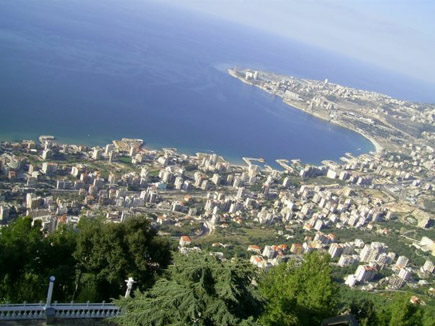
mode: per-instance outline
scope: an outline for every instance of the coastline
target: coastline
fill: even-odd
[[[293,108],[304,112],[312,116],[320,119],[329,123],[337,125],[347,129],[356,133],[360,135],[366,139],[372,144],[375,149],[375,153],[379,153],[384,149],[375,138],[367,134],[362,131],[340,122],[341,121],[333,121],[325,118],[325,117],[316,114],[307,110],[304,106],[296,104],[287,100],[273,92],[260,86],[258,86],[249,81],[244,79],[239,76],[232,70],[228,68],[228,73],[233,77],[239,80],[248,85],[253,86],[262,90],[269,94],[274,95],[280,97],[283,103]]]
[[[339,121],[325,119],[325,118],[319,115],[313,114],[315,113],[310,112],[301,106],[299,106],[282,99],[283,103],[296,109],[304,112],[329,123],[337,125],[352,131],[362,136],[372,143],[375,149],[375,153],[380,153],[384,148],[371,136],[368,135],[360,130],[357,130],[357,129],[342,123]],[[269,94],[273,94],[274,93],[268,92]],[[254,87],[256,85],[250,84]],[[260,88],[264,90],[263,88],[259,87]]]

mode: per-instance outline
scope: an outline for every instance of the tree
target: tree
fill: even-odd
[[[212,325],[222,326],[243,325],[256,325],[255,319],[262,311],[262,300],[256,288],[253,284],[257,272],[249,263],[237,259],[223,262],[214,256],[202,253],[191,253],[187,255],[175,255],[173,265],[169,266],[167,273],[147,292],[137,292],[134,298],[117,302],[125,309],[125,313],[117,320],[120,325],[131,326],[184,325],[201,325],[205,326]]]
[[[395,296],[387,306],[379,312],[378,325],[393,326],[423,326],[423,311],[422,307],[418,304],[412,304],[410,301],[410,295],[399,294]]]
[[[69,226],[61,226],[53,233],[46,235],[42,232],[41,223],[26,217],[18,219],[0,230],[0,302],[37,302],[46,298],[49,277],[53,274],[56,278],[53,296],[56,300],[69,301],[74,299],[81,302],[107,300],[120,295],[125,289],[125,279],[130,276],[135,278],[140,289],[147,289],[170,262],[170,246],[167,240],[158,236],[145,218],[136,217],[120,224],[106,223],[102,220],[82,219],[76,228]]]
[[[46,237],[48,246],[42,259],[42,262],[46,270],[43,277],[47,278],[52,275],[56,277],[56,280],[54,284],[53,296],[57,301],[66,302],[71,301],[73,296],[77,261],[73,256],[77,243],[77,233],[71,225],[60,225],[57,230]]]
[[[146,289],[152,285],[156,276],[162,272],[170,262],[170,243],[165,239],[157,236],[157,232],[151,228],[150,223],[144,218],[139,216],[129,219],[123,223],[105,223],[100,219],[82,219],[77,227],[77,245],[73,256],[78,262],[78,269],[79,273],[78,282],[81,286],[78,292],[77,300],[82,301],[90,300],[95,301],[105,300],[119,296],[125,289],[125,278],[132,276],[137,282],[137,286],[141,289]]]
[[[266,325],[274,326],[283,325],[293,326],[294,325],[314,325],[319,324],[323,319],[334,315],[337,300],[336,293],[336,287],[332,281],[329,255],[316,252],[305,255],[303,262],[299,268],[293,263],[286,265],[283,264],[271,269],[261,280],[260,285],[261,292],[268,301],[264,313],[260,320]]]
[[[71,256],[74,246],[74,241],[68,240],[67,232],[60,231],[46,238],[41,229],[41,225],[39,221],[32,222],[31,218],[21,217],[2,229],[0,235],[0,301],[7,302],[38,301],[44,299],[46,294],[49,276],[56,275],[58,281],[54,292],[62,299],[72,290],[71,283],[71,275],[74,276],[75,260]]]
[[[360,326],[365,326],[378,325],[378,317],[375,305],[373,301],[365,299],[357,299],[352,302],[348,308],[350,313],[356,317]]]
[[[72,229],[63,227],[49,236],[45,236],[41,228],[41,223],[28,217],[20,217],[1,230],[0,237],[0,302],[35,302],[45,299],[47,291],[49,277],[52,275],[56,276],[54,295],[57,300],[70,300],[73,290],[76,260],[71,257],[75,247],[75,235]]]
[[[4,302],[17,302],[27,300],[38,300],[44,296],[43,286],[44,278],[42,275],[43,266],[41,263],[41,254],[47,249],[47,244],[40,230],[40,224],[38,223],[33,226],[31,218],[19,218],[8,226],[1,229],[0,240],[0,300]]]
[[[435,310],[434,306],[430,306],[432,307],[426,307],[423,318],[423,326],[435,326]]]

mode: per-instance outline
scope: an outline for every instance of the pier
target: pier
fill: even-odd
[[[253,165],[252,164],[252,162],[256,162],[263,163],[265,162],[264,158],[254,158],[244,157],[242,158],[245,163],[249,166]]]

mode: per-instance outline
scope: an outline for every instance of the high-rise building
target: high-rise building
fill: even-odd
[[[370,266],[366,265],[359,265],[355,273],[355,279],[360,282],[372,281],[376,274],[376,269]]]

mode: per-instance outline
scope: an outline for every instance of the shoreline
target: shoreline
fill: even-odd
[[[236,78],[245,84],[259,88],[269,94],[280,97],[281,101],[292,108],[302,111],[314,117],[350,130],[367,139],[373,145],[375,153],[379,153],[384,148],[373,138],[360,131],[350,127],[337,121],[332,121],[308,111],[301,103],[291,103],[275,93],[242,78],[229,68],[227,71],[231,76]],[[76,138],[72,137],[55,135],[58,142],[73,145],[83,145],[89,147],[97,146],[102,147],[112,142],[111,137],[106,136],[92,137],[90,135]],[[245,154],[235,157],[231,155],[227,155],[220,153],[216,153],[226,161],[232,165],[242,167],[249,166],[244,159],[247,158]],[[37,140],[39,136],[28,134],[21,137],[16,134],[11,135],[0,135],[0,141],[7,141],[12,142],[16,141],[20,142],[24,139]],[[143,148],[147,150],[156,151],[162,150],[166,147],[175,147],[147,141],[144,144]],[[197,155],[198,149],[191,149],[184,147],[175,146],[179,153],[193,156]],[[276,158],[265,164],[270,165],[275,169],[280,169],[283,167],[276,163],[276,160],[282,160],[282,158]],[[305,164],[322,165],[320,158],[318,162],[304,162]],[[367,150],[360,154],[355,154],[359,156],[360,155],[369,154],[373,150]],[[339,157],[334,160],[339,163]],[[202,154],[207,152],[199,150]]]
[[[228,68],[228,73],[233,77],[248,85],[253,86],[262,90],[269,94],[280,97],[283,103],[293,108],[304,112],[308,114],[313,117],[318,118],[329,123],[334,124],[347,129],[360,135],[366,139],[372,144],[375,149],[375,153],[380,153],[384,149],[375,138],[357,129],[340,122],[341,121],[332,121],[325,118],[312,112],[309,112],[306,108],[301,105],[295,104],[286,100],[282,97],[260,86],[258,86],[234,73],[234,71]]]
[[[379,153],[384,149],[373,137],[366,134],[361,131],[339,122],[340,121],[334,121],[326,119],[323,117],[310,112],[301,106],[298,106],[285,100],[282,98],[283,103],[293,108],[304,112],[312,116],[320,119],[329,123],[334,124],[352,131],[360,135],[365,138],[370,142],[371,142],[375,149],[375,153]],[[250,84],[254,87],[256,85]],[[260,87],[259,87],[257,88],[264,89]],[[270,94],[274,94],[269,92],[268,92]]]

